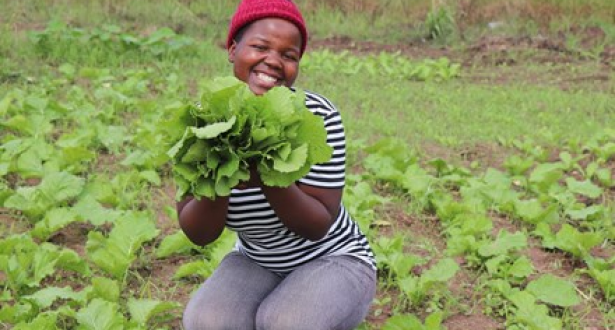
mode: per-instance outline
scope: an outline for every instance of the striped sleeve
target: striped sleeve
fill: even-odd
[[[341,115],[329,100],[317,94],[306,91],[306,105],[309,110],[316,115],[322,116],[327,136],[327,144],[333,148],[333,153],[329,162],[313,165],[308,174],[299,180],[300,183],[316,187],[334,189],[343,188],[345,181],[345,161],[346,157],[345,142],[345,135]]]

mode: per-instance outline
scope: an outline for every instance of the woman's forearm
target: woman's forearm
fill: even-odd
[[[262,186],[262,190],[271,206],[274,210],[276,214],[285,225],[289,229],[295,233],[313,241],[323,238],[327,233],[335,219],[339,210],[339,202],[335,208],[324,206],[328,204],[305,192],[295,184],[287,188],[283,188]]]
[[[177,209],[180,226],[188,238],[194,243],[200,246],[206,245],[216,240],[224,230],[228,209],[229,197],[217,197],[214,201],[204,197],[199,200],[189,197],[186,199],[177,203]]]

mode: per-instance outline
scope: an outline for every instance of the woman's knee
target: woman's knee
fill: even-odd
[[[286,330],[291,329],[296,330],[306,329],[314,330],[313,324],[308,327],[301,327],[301,315],[296,315],[292,312],[274,309],[269,305],[266,304],[260,307],[256,315],[256,330]]]
[[[217,329],[223,329],[222,324],[215,324],[222,318],[216,317],[211,317],[215,314],[198,308],[188,308],[184,311],[183,318],[183,325],[185,330]]]
[[[195,308],[193,309],[186,309],[183,316],[183,326],[185,330],[224,330],[239,330],[248,329],[252,330],[254,327],[254,322],[252,318],[244,317],[232,311],[221,308]]]

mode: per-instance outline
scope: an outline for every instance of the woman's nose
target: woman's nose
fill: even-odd
[[[281,68],[282,66],[282,60],[280,55],[276,52],[269,52],[266,57],[264,61],[267,65],[273,68]]]

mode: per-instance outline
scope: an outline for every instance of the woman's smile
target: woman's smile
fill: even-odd
[[[257,72],[252,75],[256,78],[255,79],[254,83],[266,89],[270,89],[276,86],[280,86],[283,84],[283,80],[279,79],[275,77],[262,72]]]

